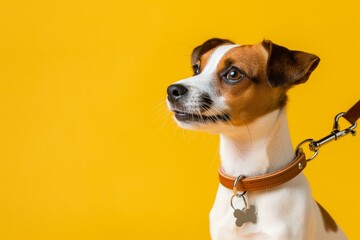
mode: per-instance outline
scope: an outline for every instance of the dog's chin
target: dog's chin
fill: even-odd
[[[221,115],[214,115],[210,116],[206,115],[202,115],[186,113],[178,112],[176,110],[174,117],[175,122],[179,125],[178,126],[184,129],[191,130],[203,131],[211,133],[218,133],[218,129],[220,129],[222,125],[223,126],[228,124],[225,124],[230,120],[229,116],[225,114]]]

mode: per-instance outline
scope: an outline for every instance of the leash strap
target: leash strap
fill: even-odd
[[[356,122],[360,117],[360,99],[356,104],[347,111],[343,116],[346,120],[352,124],[355,124]]]

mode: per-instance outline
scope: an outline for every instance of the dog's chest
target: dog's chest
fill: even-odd
[[[234,215],[235,210],[230,206],[231,192],[221,186],[220,185],[218,192],[214,205],[210,213],[210,227],[212,239],[226,240],[227,239],[255,239],[254,237],[260,234],[259,229],[259,224],[246,221],[239,228],[236,224],[237,219]],[[239,209],[244,207],[240,201],[235,201],[234,206]]]
[[[230,205],[230,200],[233,193],[229,190],[220,185],[213,207],[210,213],[210,224],[211,236],[213,240],[250,239],[254,240],[259,239],[291,239],[292,234],[299,235],[304,234],[296,231],[303,229],[303,227],[306,210],[310,208],[306,204],[310,198],[309,192],[302,190],[303,176],[299,177],[301,178],[286,184],[285,187],[274,188],[272,191],[266,191],[258,193],[251,193],[248,197],[249,204],[255,206],[257,210],[257,219],[256,223],[250,222],[246,222],[240,227],[236,226],[236,219],[234,216],[234,210]],[[239,208],[243,207],[240,204]]]
[[[247,222],[241,225],[241,227],[236,226],[236,220],[237,220],[234,216],[234,211],[231,207],[226,209],[222,208],[216,208],[215,205],[210,214],[211,226],[210,228],[211,232],[211,236],[213,240],[235,240],[239,239],[248,240],[262,240],[266,239],[269,235],[270,229],[265,230],[264,232],[264,228],[270,224],[264,221],[266,221],[260,213],[260,219],[257,223]],[[271,235],[277,235],[275,232]]]
[[[251,240],[256,239],[261,235],[263,235],[261,233],[257,231],[257,226],[251,223],[245,223],[240,227],[235,226],[235,221],[232,216],[221,219],[218,219],[218,221],[215,220],[211,225],[211,235],[213,240],[222,240],[245,239],[253,239]],[[228,215],[232,215],[231,213]]]

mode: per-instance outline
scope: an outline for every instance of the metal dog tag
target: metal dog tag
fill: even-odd
[[[257,214],[256,207],[253,205],[252,205],[247,209],[245,208],[241,210],[239,209],[235,209],[234,214],[233,214],[236,219],[236,221],[235,223],[237,227],[241,227],[244,223],[250,222],[255,224],[257,221]]]
[[[233,214],[236,219],[235,223],[237,227],[241,227],[244,223],[251,222],[255,224],[257,221],[257,211],[255,206],[250,204],[250,208],[246,200],[245,195],[248,193],[245,191],[241,193],[238,193],[237,189],[237,185],[241,180],[245,178],[245,176],[243,175],[239,175],[234,182],[233,193],[234,193],[230,200],[230,204],[233,209],[234,209],[234,213]],[[244,204],[244,208],[241,210],[237,208],[235,208],[233,202],[234,198],[240,198],[242,199]]]

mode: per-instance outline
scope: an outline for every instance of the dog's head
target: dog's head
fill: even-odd
[[[182,128],[204,130],[212,132],[220,132],[228,127],[239,126],[249,123],[261,116],[284,106],[287,100],[287,90],[296,84],[305,83],[318,64],[320,59],[315,55],[299,51],[293,51],[266,40],[259,44],[253,45],[236,45],[228,40],[214,38],[207,41],[193,50],[191,60],[192,68],[194,73],[192,77],[179,81],[169,86],[167,90],[168,96],[168,106],[175,114],[176,121]]]

